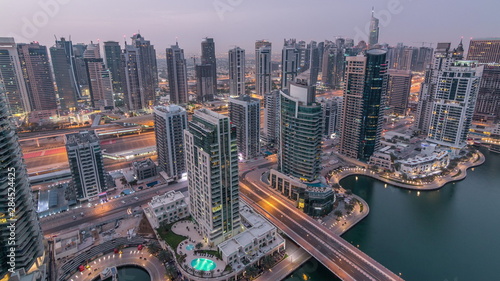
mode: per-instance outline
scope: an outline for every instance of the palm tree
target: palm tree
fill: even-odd
[[[245,268],[245,276],[247,276],[251,278],[255,277],[259,272],[258,268],[253,265],[250,265]]]
[[[169,279],[173,279],[177,277],[177,269],[174,265],[168,264],[165,266],[166,272],[166,274]]]
[[[172,259],[172,254],[167,250],[160,250],[157,256],[158,259],[163,263],[165,263]]]
[[[149,244],[148,248],[148,252],[153,255],[154,255],[158,254],[161,250],[161,247],[157,241],[155,241],[150,244]]]
[[[334,213],[335,216],[340,217],[343,215],[342,211],[338,210],[337,209]]]
[[[268,269],[272,267],[273,263],[273,260],[271,256],[268,255],[262,258],[262,263],[261,263],[264,268],[264,269]]]
[[[204,245],[200,242],[198,242],[195,246],[196,249],[198,250],[202,248],[203,246]]]

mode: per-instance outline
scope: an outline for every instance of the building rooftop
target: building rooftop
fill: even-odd
[[[75,146],[88,143],[95,142],[99,143],[99,140],[95,133],[95,131],[81,131],[77,133],[67,134],[66,137],[67,141],[66,145],[69,146]]]
[[[139,169],[143,168],[147,168],[151,167],[155,165],[153,161],[149,158],[147,159],[133,162],[133,167]]]
[[[152,208],[156,208],[165,205],[169,204],[178,200],[184,199],[186,197],[179,191],[170,191],[162,195],[154,196],[148,205]]]

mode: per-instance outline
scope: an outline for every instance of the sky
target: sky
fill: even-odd
[[[367,41],[366,28],[370,21],[372,6],[380,22],[380,33],[379,42],[394,45],[399,42],[414,46],[430,45],[428,43],[451,42],[455,47],[463,36],[466,51],[471,37],[500,37],[500,18],[497,14],[500,6],[496,0],[345,0],[83,0],[1,0],[0,37],[14,37],[17,42],[37,41],[49,47],[54,44],[54,36],[68,38],[70,34],[73,43],[83,43],[111,41],[123,42],[125,37],[130,43],[130,37],[138,31],[154,45],[158,56],[164,55],[166,47],[178,42],[188,56],[199,55],[201,38],[213,36],[216,46],[216,54],[221,55],[234,46],[242,47],[252,54],[255,40],[266,39],[273,43],[273,54],[279,54],[285,38],[295,38],[306,41],[316,41],[333,40],[338,36]]]

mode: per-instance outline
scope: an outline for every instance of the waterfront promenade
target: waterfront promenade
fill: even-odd
[[[358,175],[363,176],[367,176],[381,181],[388,184],[398,187],[411,190],[424,191],[436,190],[441,188],[448,183],[463,180],[467,175],[467,169],[478,166],[484,163],[486,157],[480,152],[477,150],[469,161],[458,163],[457,167],[445,176],[438,176],[434,181],[423,183],[419,183],[414,181],[395,178],[388,175],[381,175],[376,172],[371,170],[366,167],[366,163],[358,164],[362,162],[339,156],[344,160],[359,166],[351,168],[342,168],[337,172],[333,173],[329,180],[331,185],[338,184],[345,177]]]

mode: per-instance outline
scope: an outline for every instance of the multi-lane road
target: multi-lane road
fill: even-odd
[[[315,220],[301,212],[278,194],[268,189],[259,179],[263,172],[267,171],[268,167],[274,163],[269,163],[258,167],[258,169],[251,170],[244,172],[240,178],[240,193],[243,199],[249,203],[274,224],[286,233],[292,239],[343,280],[402,280],[401,278],[390,271],[352,245],[348,242],[331,232]]]

